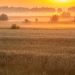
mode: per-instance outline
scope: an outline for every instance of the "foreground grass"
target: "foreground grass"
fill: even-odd
[[[47,56],[41,55],[27,54],[12,54],[2,53],[1,51],[0,56],[0,75],[75,75],[75,55],[68,55],[70,56],[64,55],[56,55],[58,56],[52,55]]]
[[[30,38],[26,38],[22,39],[18,38],[0,38],[0,75],[75,75],[75,39],[71,38],[56,38],[52,39],[44,38],[35,38],[37,39]]]
[[[13,51],[22,53],[26,52],[30,52],[29,53],[33,52],[37,54],[38,53],[39,55],[39,53],[43,54],[41,53],[47,54],[45,53],[50,54],[75,54],[75,39],[73,38],[52,38],[54,39],[50,38],[0,38],[0,51],[7,51],[11,52],[11,51],[15,52]]]

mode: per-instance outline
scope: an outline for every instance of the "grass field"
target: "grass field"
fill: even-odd
[[[24,53],[26,54],[11,54],[1,53],[0,56],[0,75],[75,75],[75,55],[54,55],[52,54],[48,56],[49,55],[44,56],[46,55],[40,55],[30,54]]]
[[[5,29],[1,29],[0,32],[0,75],[75,75],[75,31],[74,29],[68,30],[53,30],[45,29],[47,30],[41,29],[43,30],[39,29],[27,29],[23,30],[21,29],[17,30]]]

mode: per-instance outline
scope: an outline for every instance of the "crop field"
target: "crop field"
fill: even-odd
[[[13,29],[15,30],[11,29],[0,29],[0,75],[75,75],[75,30],[73,29],[63,29],[65,30],[61,29],[56,30],[46,29]]]

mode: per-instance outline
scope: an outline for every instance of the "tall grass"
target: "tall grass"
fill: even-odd
[[[75,55],[71,56],[73,55],[66,56],[68,55],[51,55],[47,56],[46,54],[46,56],[42,55],[28,54],[12,54],[0,53],[0,75],[75,75]]]

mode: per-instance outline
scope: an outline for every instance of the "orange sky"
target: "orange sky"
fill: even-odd
[[[20,6],[33,7],[37,7],[38,6],[43,7],[41,6],[48,7],[64,7],[75,6],[75,0],[65,0],[63,3],[62,0],[0,0],[0,6]]]

